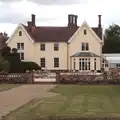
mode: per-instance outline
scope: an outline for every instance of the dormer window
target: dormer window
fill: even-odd
[[[84,30],[84,35],[88,34],[87,33],[87,30]]]
[[[22,36],[22,31],[19,31],[19,36]]]

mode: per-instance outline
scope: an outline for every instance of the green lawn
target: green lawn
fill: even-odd
[[[3,91],[11,89],[11,88],[19,86],[19,84],[0,84],[0,92]]]
[[[60,85],[50,91],[62,94],[60,96],[59,94],[56,96],[51,98],[43,99],[35,99],[30,102],[7,115],[4,119],[5,120],[18,120],[19,117],[19,120],[43,120],[44,118],[47,119],[47,117],[52,116],[71,117],[106,117],[110,116],[114,117],[116,116],[120,116],[120,86],[109,86],[95,85],[97,86],[89,85]]]

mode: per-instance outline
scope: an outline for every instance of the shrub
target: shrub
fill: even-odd
[[[41,70],[41,67],[37,64],[34,62],[21,62],[22,68],[25,73],[26,70],[30,70],[30,71],[34,69],[37,70]]]
[[[0,71],[9,72],[10,70],[10,65],[8,61],[3,59],[0,59]]]
[[[10,65],[8,61],[7,60],[3,60],[2,65],[2,70],[5,72],[9,72],[10,70]]]
[[[21,62],[19,53],[11,53],[5,57],[6,61],[7,59],[10,65],[10,72],[13,73],[20,73],[22,69],[21,68]]]
[[[6,57],[9,53],[10,55],[11,48],[8,46],[7,46],[1,50],[3,58],[4,57]]]

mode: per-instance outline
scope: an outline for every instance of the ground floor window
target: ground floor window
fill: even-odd
[[[54,58],[54,67],[59,67],[59,58]]]
[[[96,57],[94,60],[94,70],[96,70]]]
[[[79,70],[90,70],[90,58],[80,58],[79,61]]]
[[[20,54],[20,59],[23,60],[24,60],[24,53],[22,51]]]
[[[118,63],[117,62],[116,67],[120,67],[120,64]]]
[[[40,63],[41,67],[45,67],[45,58],[40,58]]]

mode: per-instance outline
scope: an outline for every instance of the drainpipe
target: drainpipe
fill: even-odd
[[[69,43],[67,43],[67,70],[69,70],[69,48],[68,50]]]

